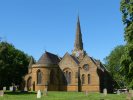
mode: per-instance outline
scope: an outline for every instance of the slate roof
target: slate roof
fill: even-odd
[[[109,72],[106,68],[102,63],[101,61],[100,64],[100,69],[103,69]],[[97,61],[96,63],[97,60],[92,57],[90,57],[91,59],[98,68],[99,68],[97,65]]]
[[[79,64],[81,62],[74,56],[70,55],[77,64]]]
[[[34,63],[33,57],[31,55],[31,59],[29,64],[29,68],[32,67],[32,66]]]
[[[45,51],[37,62],[36,64],[58,64],[60,60],[59,56],[57,55],[55,55],[51,53]]]

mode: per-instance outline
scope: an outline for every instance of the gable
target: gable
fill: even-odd
[[[79,65],[81,68],[82,70],[84,66],[85,65],[89,65],[90,69],[91,70],[95,69],[96,70],[98,68],[93,60],[86,54],[86,55],[80,63]]]
[[[74,68],[78,69],[78,64],[76,59],[70,55],[68,54],[70,53],[66,53],[63,57],[59,63],[59,66],[62,70],[66,68],[72,69],[76,69]]]

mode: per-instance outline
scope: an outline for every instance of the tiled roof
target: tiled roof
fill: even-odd
[[[34,62],[32,55],[31,58],[29,65],[29,68],[33,66],[31,65],[35,63]]]
[[[70,55],[77,64],[79,64],[81,62],[74,56]]]
[[[100,64],[100,69],[103,69],[109,72],[106,68],[102,63],[101,61]],[[97,60],[92,57],[90,57],[91,59],[98,68],[99,68],[97,65],[97,61],[96,63]]]
[[[36,64],[58,64],[60,60],[58,56],[51,53],[45,51],[37,62]]]

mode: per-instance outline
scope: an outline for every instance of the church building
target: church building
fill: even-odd
[[[28,89],[28,91],[38,91],[39,89],[42,91],[45,89],[43,88],[47,88],[48,91],[75,91],[80,92],[88,90],[91,92],[95,92],[99,93],[103,92],[103,89],[106,88],[109,93],[112,93],[113,91],[112,83],[112,79],[109,72],[103,64],[97,58],[97,60],[92,57],[88,56],[88,55],[85,50],[84,52],[83,46],[81,30],[80,27],[79,16],[78,14],[77,23],[76,34],[75,38],[74,51],[73,49],[70,55],[68,52],[62,58],[57,55],[45,51],[35,65],[32,56],[28,69],[28,74],[27,74],[23,77],[23,81],[22,88],[23,90],[26,85]]]

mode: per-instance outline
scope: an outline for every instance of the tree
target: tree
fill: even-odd
[[[9,86],[8,87],[12,84],[11,83],[19,84],[19,86],[22,80],[22,75],[23,77],[26,73],[27,75],[28,69],[28,67],[30,60],[29,60],[31,56],[27,56],[29,55],[24,53],[24,52],[17,49],[15,49],[15,47],[13,45],[6,42],[1,42],[0,45],[0,86]],[[1,88],[3,87],[0,87]]]
[[[126,78],[125,80],[125,76],[123,72],[122,74],[120,71],[120,66],[121,68],[120,63],[121,56],[122,56],[124,52],[124,47],[125,49],[124,45],[121,45],[116,47],[115,46],[114,50],[112,50],[110,54],[108,55],[110,56],[106,56],[104,59],[105,64],[106,68],[110,71],[110,76],[112,77],[113,81],[114,88],[119,88],[127,86],[128,85],[127,81],[128,82]]]
[[[132,88],[133,90],[133,0],[123,0],[119,3],[121,4],[120,9],[120,10],[122,13],[123,14],[122,17],[123,24],[127,26],[124,28],[124,35],[125,33],[124,38],[125,38],[124,41],[128,41],[127,42],[125,46],[124,53],[121,58],[120,61],[121,68],[121,72],[125,72],[125,77],[129,79],[130,80],[131,80],[130,88]]]

